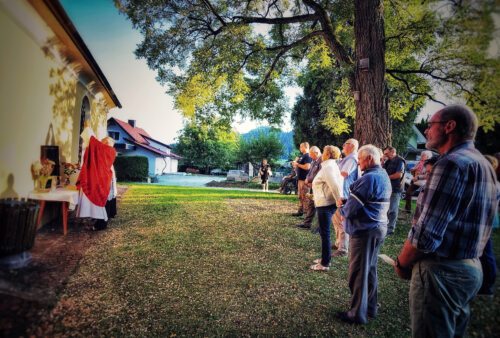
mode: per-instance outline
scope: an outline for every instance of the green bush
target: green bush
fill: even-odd
[[[114,163],[117,179],[119,181],[135,181],[139,182],[146,181],[148,176],[148,161],[147,157],[141,156],[117,156]]]

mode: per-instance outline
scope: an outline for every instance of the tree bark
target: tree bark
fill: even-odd
[[[354,81],[354,91],[359,91],[359,100],[355,100],[356,112],[354,135],[361,145],[370,143],[382,148],[391,144],[392,133],[389,116],[388,101],[388,92],[385,77],[385,41],[383,11],[383,0],[355,0],[355,21],[354,25],[355,39],[355,62],[353,79],[351,79],[351,85]],[[369,58],[369,69],[360,68],[360,59]]]

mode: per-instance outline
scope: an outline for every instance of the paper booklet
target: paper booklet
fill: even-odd
[[[378,257],[380,258],[386,263],[390,265],[395,266],[395,262],[394,259],[393,259],[385,254],[379,254]]]

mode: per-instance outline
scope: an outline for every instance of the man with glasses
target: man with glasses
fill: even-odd
[[[401,188],[401,181],[404,175],[405,167],[405,161],[402,157],[398,156],[395,148],[390,146],[389,146],[384,149],[384,155],[387,159],[384,163],[384,168],[387,172],[391,181],[392,191],[388,216],[389,223],[387,229],[387,235],[391,235],[395,231],[396,223],[398,215],[402,189]]]
[[[359,177],[358,162],[358,149],[359,143],[356,139],[350,138],[343,145],[342,151],[345,156],[339,163],[340,172],[344,179],[343,188],[343,195],[346,199],[349,195],[351,184],[355,182]],[[334,248],[335,250],[331,257],[339,257],[344,256],[348,253],[349,239],[349,235],[346,234],[341,220],[340,209],[339,207],[333,217],[333,222],[336,238]]]
[[[479,259],[490,236],[494,217],[497,207],[495,173],[485,158],[474,146],[474,140],[478,125],[477,117],[468,107],[460,105],[452,105],[444,108],[432,116],[425,132],[427,139],[426,148],[438,151],[441,156],[433,167],[421,199],[417,203],[417,209],[421,211],[414,216],[411,229],[400,253],[396,260],[395,271],[401,278],[411,279],[409,298],[412,333],[414,337],[456,337],[465,335],[470,313],[469,304],[480,288],[482,279],[482,271]]]

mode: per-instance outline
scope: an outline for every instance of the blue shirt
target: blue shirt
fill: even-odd
[[[493,169],[481,153],[475,149],[472,141],[468,141],[452,148],[435,163],[430,176],[426,184],[421,201],[417,206],[420,212],[414,219],[408,238],[412,245],[423,252],[434,253],[438,256],[459,259],[475,258],[481,256],[485,245],[490,236],[494,215],[497,209],[496,188],[496,178]]]
[[[343,196],[349,196],[349,190],[352,183],[358,179],[358,169],[357,152],[353,152],[344,158],[339,162],[339,168],[341,172],[343,171],[348,173],[348,177],[344,177]]]
[[[354,235],[358,233],[380,227],[387,228],[388,219],[387,214],[390,205],[391,187],[390,180],[385,170],[378,165],[371,168],[366,169],[361,177],[351,185],[349,196],[345,204],[341,209],[341,214],[345,219],[344,225],[346,233],[350,235]]]
[[[400,172],[404,175],[404,169],[405,163],[404,159],[399,156],[395,156],[393,159],[389,159],[384,163],[384,167],[387,172],[388,175],[391,175]],[[391,181],[392,190],[394,193],[399,192],[401,192],[401,182],[403,178],[402,176],[401,178],[393,179],[389,180]]]

